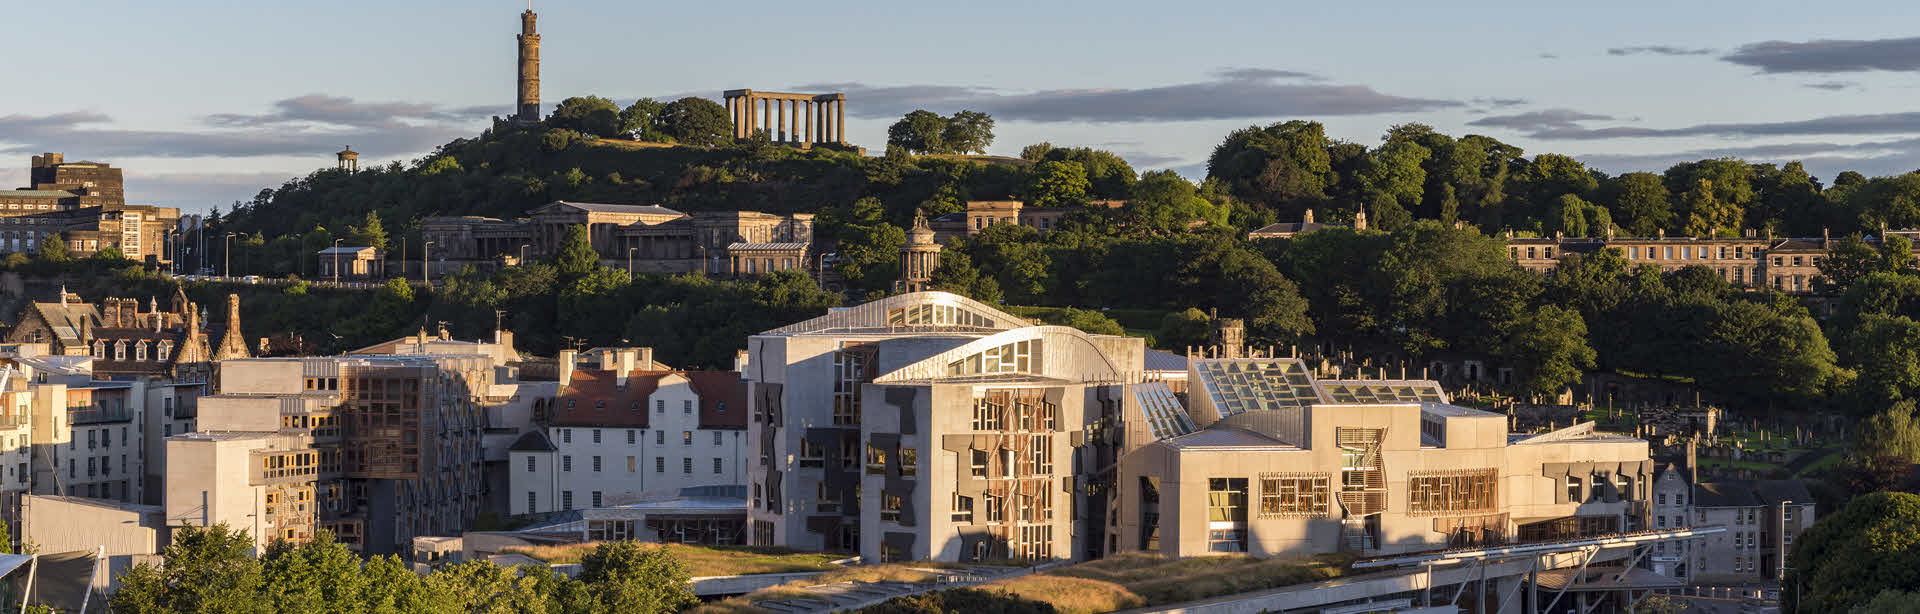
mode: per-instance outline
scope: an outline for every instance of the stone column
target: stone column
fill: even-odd
[[[790,101],[789,107],[791,118],[791,127],[786,139],[787,142],[792,143],[799,141],[798,135],[800,123],[800,100]]]
[[[776,133],[772,135],[775,142],[785,142],[787,138],[787,107],[788,101],[784,99],[777,100],[777,125],[778,129]]]
[[[844,131],[844,119],[845,115],[844,108],[844,99],[835,101],[836,119],[836,142],[843,144],[846,142]]]
[[[773,123],[773,117],[774,99],[767,99],[765,105],[761,111],[762,116],[761,121],[762,125],[761,130],[767,132],[771,138]]]
[[[819,143],[823,143],[827,141],[827,128],[825,120],[825,101],[816,101],[813,105],[814,117],[814,121],[816,128],[816,137],[814,142]]]

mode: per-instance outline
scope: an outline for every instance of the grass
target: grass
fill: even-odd
[[[1347,573],[1349,558],[1338,555],[1324,555],[1310,559],[1284,558],[1260,559],[1242,555],[1175,559],[1144,553],[1128,553],[990,584],[986,587],[1002,589],[1021,596],[1051,603],[1062,612],[1089,613],[1181,602],[1336,578]]]
[[[692,577],[825,571],[846,569],[831,563],[845,555],[795,551],[782,548],[747,547],[706,547],[677,544],[642,544],[643,548],[666,548],[669,553],[687,567]],[[589,543],[543,546],[515,546],[502,549],[501,554],[522,554],[550,564],[566,564],[577,563],[600,544]]]
[[[670,143],[639,141],[624,139],[608,139],[602,138],[595,141],[595,145],[631,150],[676,147],[678,143]]]
[[[811,577],[803,578],[701,606],[692,610],[687,614],[759,614],[767,611],[753,606],[753,602],[804,597],[808,596],[800,589],[810,586],[840,582],[876,582],[889,581],[916,583],[932,581],[935,575],[915,569],[963,567],[959,564],[928,562],[890,563],[889,564],[842,567]]]
[[[1839,465],[1845,459],[1844,451],[1835,450],[1824,455],[1804,467],[1794,474],[1795,478],[1815,476],[1821,475],[1830,469]]]

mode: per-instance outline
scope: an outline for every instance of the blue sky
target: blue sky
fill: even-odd
[[[848,92],[849,139],[879,151],[887,124],[908,110],[986,110],[999,120],[992,153],[1011,154],[1037,141],[1110,148],[1143,169],[1174,168],[1199,179],[1209,150],[1231,129],[1292,119],[1319,119],[1333,137],[1372,145],[1391,124],[1422,121],[1450,134],[1484,133],[1535,152],[1570,153],[1608,172],[1663,169],[1674,161],[1732,154],[1756,160],[1804,159],[1823,180],[1844,169],[1884,175],[1920,168],[1920,112],[1912,106],[1920,79],[1920,41],[1911,4],[1879,2],[1837,7],[1781,2],[1450,3],[1161,2],[1107,1],[904,3],[895,1],[678,3],[540,1],[544,97],[547,108],[565,96],[596,93],[625,104],[641,96],[707,95],[733,88]],[[125,167],[130,199],[197,210],[238,199],[331,162],[331,153],[350,143],[372,161],[411,159],[451,138],[475,133],[512,106],[518,3],[511,0],[156,2],[75,0],[59,11],[12,11],[7,87],[0,88],[0,187],[21,186],[30,154],[48,150]]]

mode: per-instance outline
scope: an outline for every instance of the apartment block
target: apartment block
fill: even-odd
[[[1670,465],[1661,470],[1653,491],[1652,521],[1656,527],[1717,526],[1726,528],[1724,532],[1655,549],[1650,566],[1656,571],[1696,584],[1756,584],[1781,580],[1795,539],[1815,522],[1816,503],[1804,484],[1797,480],[1739,480],[1695,483],[1689,469]]]

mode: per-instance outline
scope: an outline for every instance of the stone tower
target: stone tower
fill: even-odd
[[[943,247],[934,241],[934,234],[924,216],[917,211],[912,228],[907,234],[907,242],[902,246],[900,256],[901,276],[898,283],[901,291],[914,292],[925,290],[931,286],[931,277],[934,270],[938,268]]]
[[[520,122],[537,122],[541,119],[539,63],[540,37],[536,27],[537,15],[530,8],[521,15],[522,33],[517,36],[519,52],[518,57],[518,94],[516,112],[512,120]]]
[[[1218,318],[1217,310],[1210,313],[1209,331],[1210,343],[1218,354],[1214,357],[1233,359],[1246,357],[1245,346],[1245,324],[1243,319],[1233,318]]]
[[[250,357],[250,351],[244,335],[241,330],[240,305],[240,300],[237,294],[229,294],[226,327],[221,342],[213,351],[213,360],[217,361]]]

